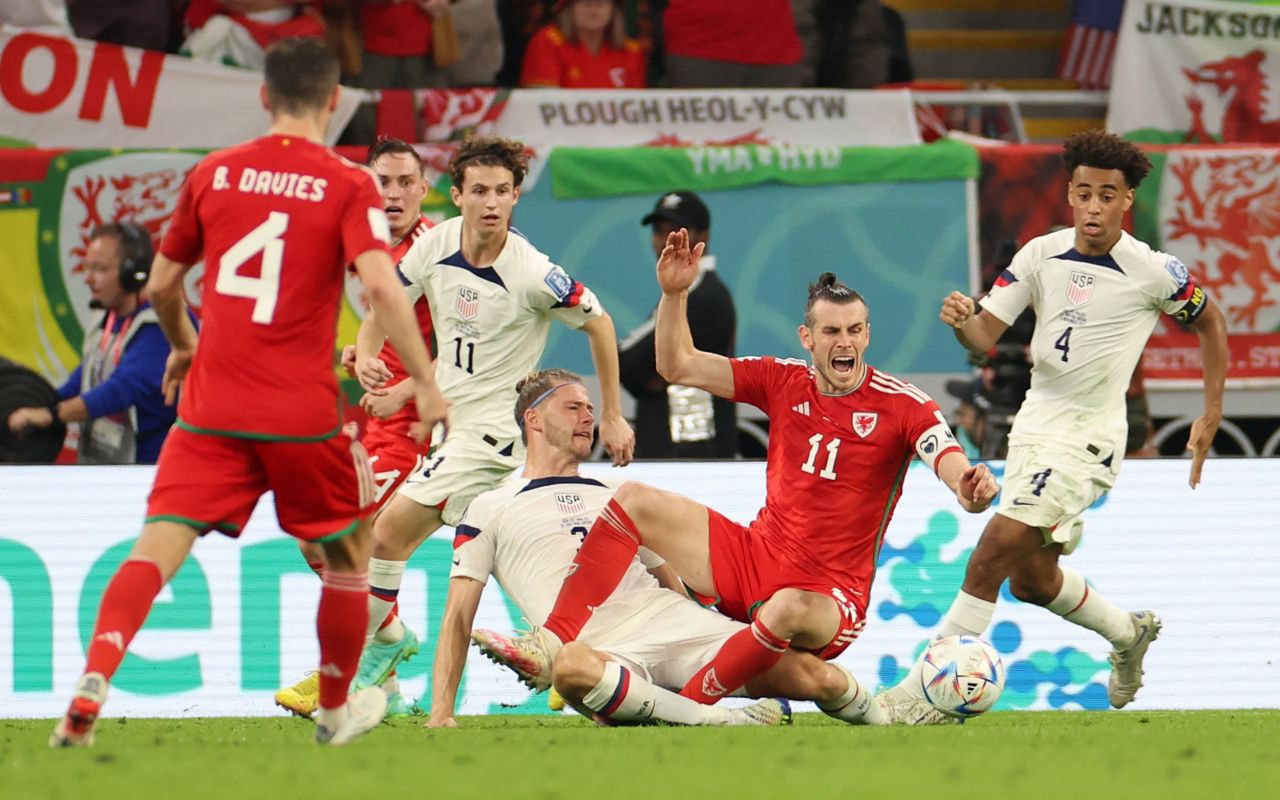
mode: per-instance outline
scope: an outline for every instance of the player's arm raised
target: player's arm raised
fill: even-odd
[[[970,352],[983,353],[992,348],[1009,325],[985,309],[978,313],[974,299],[958,291],[953,291],[944,299],[940,313],[940,320],[952,328],[957,340]]]
[[[426,727],[456,727],[454,716],[458,689],[465,666],[469,638],[485,584],[470,577],[457,576],[450,579],[433,665],[431,709]]]
[[[999,487],[988,467],[984,463],[971,464],[963,454],[955,450],[943,454],[937,461],[937,476],[954,492],[960,506],[970,513],[979,513],[987,509],[999,491]]]
[[[355,263],[380,330],[390,340],[415,386],[417,407],[421,423],[411,434],[421,442],[436,424],[447,417],[447,403],[435,382],[435,363],[429,358],[416,317],[401,285],[394,272],[394,266],[389,255],[383,250],[369,250],[356,257]],[[357,348],[359,356],[360,344],[358,339]]]
[[[622,414],[620,394],[620,377],[616,331],[610,316],[605,312],[583,324],[582,329],[588,338],[593,362],[600,387],[602,407],[600,418],[600,434],[605,450],[611,455],[613,466],[624,466],[632,462],[635,443],[634,433]]]
[[[1210,300],[1206,299],[1206,307],[1191,325],[1199,337],[1201,352],[1204,387],[1204,412],[1193,422],[1187,447],[1192,454],[1192,462],[1189,485],[1194,489],[1200,481],[1202,468],[1221,421],[1226,372],[1229,358],[1228,339],[1225,320],[1219,308]]]
[[[689,289],[699,273],[699,261],[706,245],[699,243],[691,249],[687,230],[683,228],[670,234],[657,264],[657,277],[662,293],[656,317],[655,343],[657,371],[667,382],[702,389],[724,398],[730,398],[735,394],[732,362],[724,356],[695,349],[687,315],[687,301]]]
[[[172,405],[176,400],[178,390],[191,364],[198,342],[197,332],[187,312],[183,292],[183,280],[191,265],[178,263],[161,254],[156,254],[145,291],[158,317],[160,326],[171,347],[162,381],[162,391],[166,405]]]

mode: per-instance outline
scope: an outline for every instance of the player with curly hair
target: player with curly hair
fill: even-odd
[[[1080,514],[1109,491],[1119,473],[1127,434],[1125,393],[1136,364],[1161,312],[1190,327],[1199,334],[1204,372],[1204,412],[1192,425],[1187,449],[1193,454],[1189,482],[1194,489],[1221,419],[1228,350],[1224,318],[1177,257],[1156,251],[1122,230],[1123,218],[1151,164],[1138,146],[1102,130],[1078,132],[1064,142],[1068,200],[1075,226],[1036,238],[1020,250],[977,309],[973,299],[954,291],[944,301],[940,315],[962,345],[975,354],[987,351],[1030,303],[1037,310],[1032,346],[1032,384],[1013,424],[1001,503],[969,559],[963,587],[938,629],[938,638],[956,634],[981,635],[989,626],[1001,584],[1008,578],[1012,594],[1103,636],[1112,646],[1108,699],[1116,709],[1129,704],[1142,684],[1142,659],[1161,629],[1161,621],[1152,611],[1125,612],[1106,599],[1077,572],[1058,563],[1076,548],[1082,533]],[[901,719],[933,721],[920,686],[918,662],[907,678],[885,694],[886,706]]]

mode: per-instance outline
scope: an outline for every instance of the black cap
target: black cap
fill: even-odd
[[[981,376],[973,379],[956,379],[948,380],[945,384],[945,392],[965,403],[975,406],[979,410],[984,412],[988,410],[991,404],[984,391]]]
[[[659,220],[665,220],[677,226],[695,230],[710,230],[710,214],[707,207],[695,193],[686,191],[667,193],[659,199],[653,210],[641,220],[641,225],[649,225]]]

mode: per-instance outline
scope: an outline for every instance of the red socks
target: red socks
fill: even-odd
[[[635,556],[642,542],[638,530],[625,511],[617,502],[611,499],[606,505],[588,533],[561,588],[554,607],[543,626],[565,643],[575,640],[595,608],[600,605],[613,593]]]
[[[163,580],[159,569],[155,563],[145,560],[131,559],[124,562],[109,583],[102,597],[92,639],[88,649],[85,673],[98,672],[110,679],[118,668],[129,644],[144,623],[155,598],[163,587]]]
[[[317,632],[320,646],[319,705],[325,709],[338,708],[346,702],[349,687],[356,674],[359,660],[365,641],[368,613],[367,595],[369,590],[367,574],[335,573],[328,570],[324,576],[317,618]]]
[[[693,676],[681,691],[681,695],[704,704],[713,704],[742,686],[750,679],[765,672],[778,662],[789,647],[789,640],[778,638],[757,619],[749,628],[740,631],[729,638],[714,658]]]

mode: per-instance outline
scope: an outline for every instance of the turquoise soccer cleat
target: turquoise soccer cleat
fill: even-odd
[[[415,634],[406,626],[404,636],[396,643],[384,643],[373,640],[366,647],[361,656],[355,686],[356,690],[376,686],[380,686],[400,662],[408,660],[419,651],[419,641]]]

